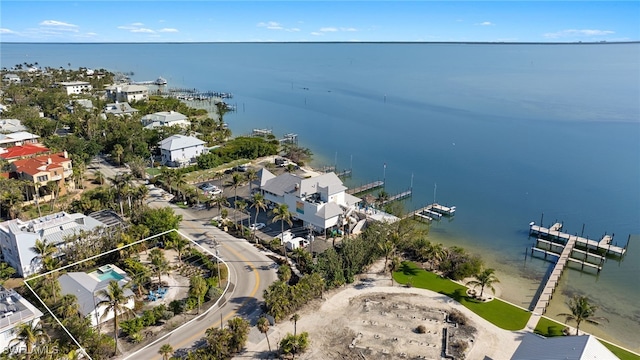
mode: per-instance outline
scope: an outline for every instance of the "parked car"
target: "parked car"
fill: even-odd
[[[249,226],[249,229],[253,231],[254,230],[259,230],[265,227],[266,225],[263,223],[254,223]]]
[[[206,192],[215,190],[217,187],[214,185],[210,183],[204,183],[199,186],[200,189]]]
[[[223,190],[219,188],[218,189],[217,187],[212,190],[208,192],[211,196],[213,196],[218,195],[223,193]]]

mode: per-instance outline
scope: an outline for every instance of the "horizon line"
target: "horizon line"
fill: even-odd
[[[168,44],[477,44],[500,45],[586,45],[627,44],[635,44],[640,43],[640,40],[620,41],[609,41],[603,40],[601,41],[542,42],[540,41],[516,41],[512,42],[506,41],[176,41],[154,42],[137,42],[115,41],[111,42],[107,41],[101,42],[4,42],[0,41],[0,46],[3,44],[35,44],[39,45],[46,44],[56,44],[60,45],[75,44]]]

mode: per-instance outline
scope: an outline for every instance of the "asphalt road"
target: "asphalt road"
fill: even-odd
[[[245,240],[235,238],[218,228],[208,224],[209,220],[216,214],[216,210],[184,210],[165,201],[159,193],[159,189],[150,192],[150,197],[148,202],[151,207],[161,207],[170,206],[174,209],[175,213],[183,216],[183,220],[180,226],[180,232],[189,237],[211,252],[216,254],[215,243],[219,244],[219,253],[221,257],[229,266],[229,289],[219,304],[200,316],[181,326],[168,335],[135,352],[121,355],[120,359],[161,359],[158,351],[161,346],[168,343],[179,353],[186,351],[196,345],[197,341],[203,337],[206,330],[211,327],[218,326],[235,316],[241,316],[250,320],[253,326],[262,312],[260,305],[263,299],[264,290],[277,278],[275,262]]]

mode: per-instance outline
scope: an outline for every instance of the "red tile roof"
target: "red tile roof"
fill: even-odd
[[[8,160],[11,159],[20,158],[42,153],[46,153],[50,151],[49,149],[40,144],[23,144],[25,145],[11,147],[6,149],[6,152],[0,153],[0,157]]]
[[[45,171],[49,172],[55,169],[63,168],[63,164],[72,160],[64,156],[65,152],[39,156],[33,158],[18,160],[10,164],[16,169],[15,171],[19,173],[26,173],[33,176],[34,175]],[[49,159],[51,160],[49,164]]]

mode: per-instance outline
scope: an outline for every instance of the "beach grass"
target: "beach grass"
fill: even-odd
[[[640,356],[618,347],[617,346],[604,341],[599,341],[620,359],[623,360],[640,360]]]
[[[487,302],[481,302],[471,298],[466,295],[466,287],[438,275],[419,268],[415,263],[409,262],[403,262],[399,271],[395,272],[393,276],[395,281],[401,284],[409,285],[414,287],[427,289],[447,296],[457,301],[472,311],[493,324],[503,329],[512,331],[516,330],[520,330],[524,328],[530,316],[530,312],[497,299]]]

